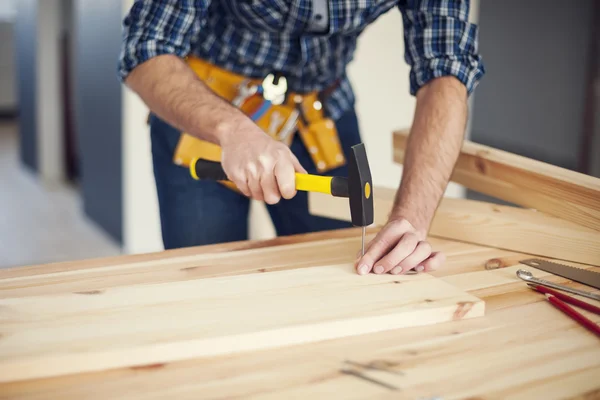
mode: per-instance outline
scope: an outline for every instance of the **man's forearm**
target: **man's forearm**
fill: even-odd
[[[188,65],[178,57],[171,55],[162,55],[153,58],[138,66],[130,73],[126,80],[126,85],[136,92],[149,108],[160,117],[178,129],[208,141],[219,144],[225,135],[234,132],[239,124],[247,122],[244,114],[232,105],[218,96],[198,78]]]
[[[395,203],[389,219],[403,218],[407,220],[418,230],[426,233],[448,183],[463,141],[468,111],[466,87],[453,77],[441,77],[433,80],[417,92],[417,103],[414,121],[412,126],[405,153],[402,182],[396,196]]]

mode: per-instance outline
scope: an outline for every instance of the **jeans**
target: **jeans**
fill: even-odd
[[[244,196],[215,181],[196,181],[190,175],[188,169],[177,165],[173,162],[173,155],[180,136],[180,132],[154,115],[150,119],[151,142],[154,174],[158,197],[162,237],[165,249],[177,248],[244,240],[248,240],[248,223],[250,200]],[[300,191],[290,200],[281,199],[279,203],[272,205],[266,205],[277,234],[282,236],[351,227],[352,223],[310,215],[308,209],[308,193]],[[356,114],[352,109],[335,122],[346,158],[351,156],[350,148],[361,141]],[[295,134],[293,141],[290,147],[308,173],[317,174],[315,166],[299,135]],[[347,166],[341,166],[325,174],[347,177]]]

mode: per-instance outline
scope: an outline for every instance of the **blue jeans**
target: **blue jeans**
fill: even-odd
[[[247,240],[248,236],[249,199],[217,182],[211,181],[196,181],[191,178],[188,169],[173,163],[173,154],[180,136],[180,132],[156,116],[152,116],[150,122],[153,165],[159,205],[162,236],[165,249]],[[308,212],[308,196],[306,192],[298,191],[296,196],[290,200],[283,199],[275,205],[266,205],[278,236],[306,233],[350,227],[351,223],[312,215]],[[341,117],[336,123],[345,155],[350,158],[350,146],[361,142],[356,114],[351,110]],[[312,174],[318,174],[309,154],[297,133],[291,145],[291,149],[305,169]],[[327,175],[347,176],[347,167],[343,166],[327,172]]]

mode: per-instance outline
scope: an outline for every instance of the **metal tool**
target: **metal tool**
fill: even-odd
[[[374,205],[372,189],[372,180],[365,147],[363,142],[352,147],[352,156],[348,161],[348,178],[336,176],[325,176],[296,173],[296,189],[302,191],[327,193],[337,197],[348,197],[352,225],[363,227],[362,234],[362,252],[364,256],[364,243],[366,231],[366,226],[372,225],[374,218]],[[229,181],[221,163],[204,159],[196,158],[189,163],[190,175],[197,180],[204,180]]]
[[[262,83],[262,87],[263,95],[264,99],[274,105],[279,105],[284,102],[287,91],[287,79],[283,76],[276,76],[273,74],[268,74],[264,79]]]
[[[600,290],[600,273],[589,270],[573,267],[540,259],[533,258],[520,261],[520,263],[532,267],[564,277],[569,279],[595,288]]]
[[[290,136],[296,129],[299,116],[299,112],[294,109],[286,121],[279,134],[279,140],[283,142],[287,142]]]
[[[250,85],[250,81],[247,79],[240,83],[238,90],[238,95],[233,99],[232,104],[239,108],[243,105],[246,100],[251,97],[257,93],[259,89],[257,85]]]
[[[580,290],[562,285],[553,283],[545,280],[534,277],[531,272],[523,269],[519,269],[516,274],[519,278],[525,281],[529,284],[534,284],[548,287],[583,296],[592,299],[600,301],[600,295],[585,291]]]

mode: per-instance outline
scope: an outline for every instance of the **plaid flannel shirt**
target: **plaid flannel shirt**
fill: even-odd
[[[321,91],[338,81],[338,85],[325,101],[325,110],[334,120],[354,105],[354,94],[346,73],[346,67],[353,57],[359,36],[366,27],[384,13],[396,7],[402,14],[404,33],[405,59],[410,67],[410,92],[413,96],[418,89],[434,77],[450,75],[459,79],[471,94],[484,73],[484,68],[477,50],[477,26],[468,22],[469,1],[434,0],[341,0],[335,1],[301,0],[290,1],[276,0],[136,0],[123,21],[123,39],[118,69],[119,78],[123,80],[137,65],[157,55],[172,54],[182,57],[193,55],[234,72],[255,78],[274,72],[281,72],[286,76],[290,90],[297,92]]]

